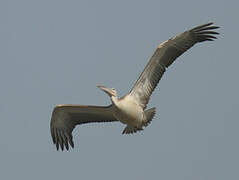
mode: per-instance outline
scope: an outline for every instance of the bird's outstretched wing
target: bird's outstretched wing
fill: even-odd
[[[141,106],[145,109],[152,93],[165,71],[167,67],[169,67],[175,60],[178,57],[190,48],[195,44],[199,42],[208,41],[212,41],[217,38],[213,35],[219,34],[219,33],[211,30],[220,28],[216,26],[212,26],[213,23],[209,23],[207,24],[201,25],[194,28],[178,35],[160,44],[157,48],[143,71],[131,90],[129,94],[134,97]]]
[[[72,105],[59,105],[54,108],[52,115],[51,122],[50,126],[53,143],[56,144],[56,147],[58,151],[60,145],[62,150],[64,150],[64,146],[68,151],[69,149],[69,143],[73,149],[74,145],[72,137],[72,132],[75,126],[81,124],[97,122],[109,122],[118,121],[114,117],[111,110],[112,106],[94,106]]]

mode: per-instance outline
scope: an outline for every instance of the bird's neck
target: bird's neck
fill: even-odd
[[[117,105],[119,100],[118,101],[118,97],[116,96],[111,96],[111,100],[114,105]]]

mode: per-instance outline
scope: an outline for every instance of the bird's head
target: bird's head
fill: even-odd
[[[112,97],[117,97],[117,91],[113,88],[108,88],[104,86],[101,85],[97,85],[98,88],[102,90],[106,93],[111,97],[114,96]]]

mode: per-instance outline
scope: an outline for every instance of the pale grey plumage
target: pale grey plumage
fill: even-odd
[[[216,39],[215,34],[220,34],[212,30],[220,27],[212,26],[213,23],[208,23],[194,28],[164,42],[159,45],[138,79],[129,93],[122,98],[118,99],[116,90],[102,86],[97,86],[102,90],[108,94],[111,98],[112,104],[104,107],[96,106],[68,105],[59,105],[54,108],[51,120],[51,133],[53,141],[58,151],[59,145],[63,151],[65,147],[68,151],[69,147],[69,143],[74,148],[74,144],[72,138],[72,132],[75,126],[80,124],[98,122],[110,122],[119,121],[127,125],[123,132],[124,133],[132,133],[141,130],[149,124],[155,115],[155,108],[145,110],[151,95],[156,86],[166,70],[175,60],[178,57],[198,42],[209,41]]]

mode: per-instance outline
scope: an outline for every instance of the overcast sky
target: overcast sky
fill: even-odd
[[[239,179],[239,142],[239,121],[238,114],[239,110],[238,35],[239,26],[238,21],[238,1],[212,0],[202,0],[198,1],[186,0],[175,1],[169,0],[155,0],[139,1],[123,0],[118,1],[108,0],[20,0],[2,0],[0,4],[0,133],[0,178],[5,180],[12,179],[55,179],[59,180],[68,179],[112,179],[116,180],[129,179],[143,180],[147,179],[178,180],[214,180]],[[195,26],[212,21],[221,27],[217,41],[198,44],[181,56],[167,71],[152,96],[148,107],[157,107],[156,117],[144,131],[133,135],[121,135],[125,125],[118,123],[82,125],[76,128],[73,133],[75,144],[75,148],[69,152],[57,152],[55,147],[52,143],[49,127],[52,110],[56,104],[108,105],[110,101],[109,97],[97,88],[96,83],[116,88],[120,96],[126,94],[140,74],[159,43]]]

